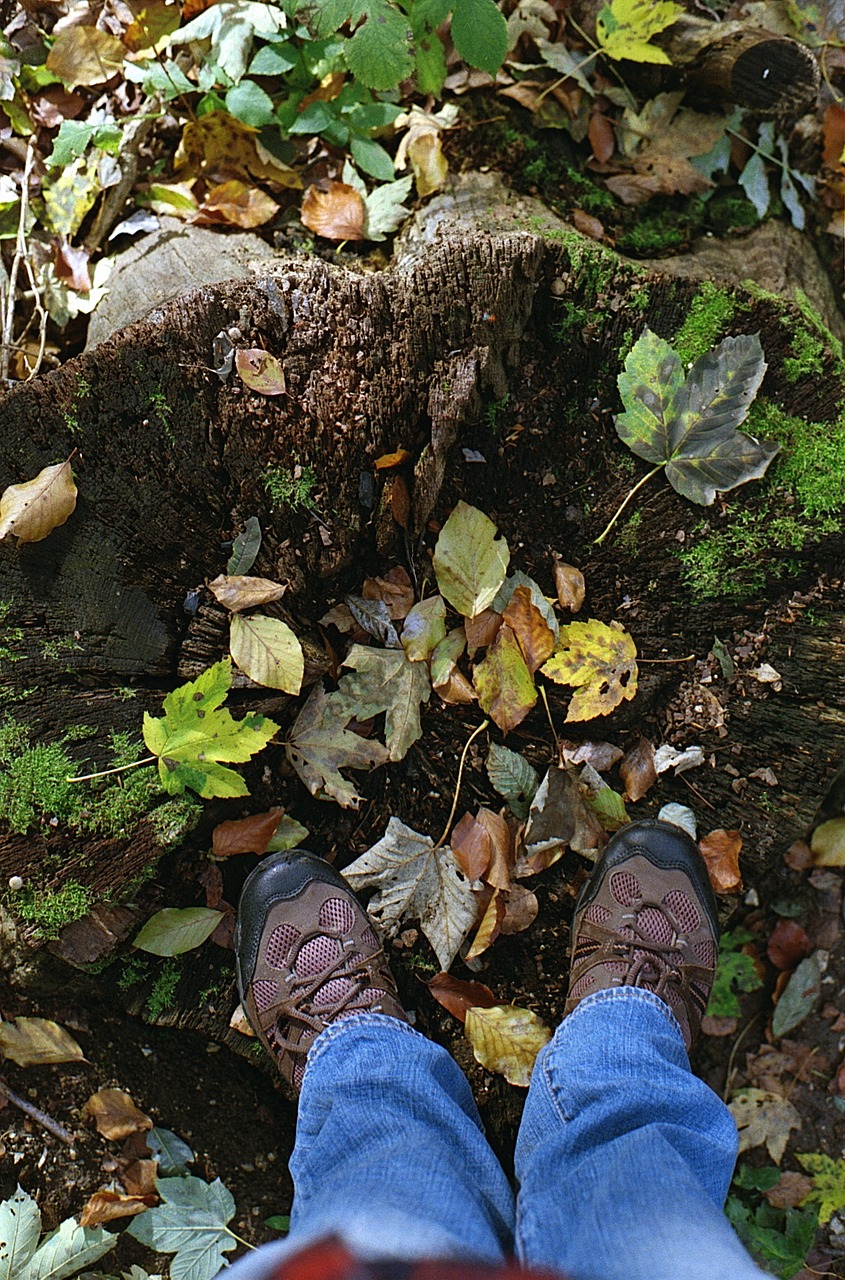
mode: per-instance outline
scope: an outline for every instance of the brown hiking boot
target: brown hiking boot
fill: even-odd
[[[307,1054],[317,1035],[331,1023],[361,1012],[382,1012],[407,1022],[383,951],[367,915],[342,877],[327,862],[304,850],[274,855],[262,861],[245,881],[239,905],[235,948],[238,982],[243,1008],[254,1031],[276,1062],[281,1074],[298,1091],[301,1086]]]
[[[714,979],[719,930],[715,897],[698,847],[682,829],[670,823],[648,819],[623,828],[608,842],[579,896],[572,927],[572,952],[569,992],[563,1016],[568,1015],[585,996],[606,988],[629,985],[649,990],[665,1001],[679,1022],[688,1052],[698,1033]]]

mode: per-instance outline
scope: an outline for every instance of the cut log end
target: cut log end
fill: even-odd
[[[689,84],[712,95],[765,115],[797,115],[807,110],[817,95],[819,84],[818,65],[810,50],[794,41],[761,31],[737,32],[728,39],[706,46],[695,64],[687,69],[686,78]]]

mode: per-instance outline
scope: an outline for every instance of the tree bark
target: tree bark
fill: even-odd
[[[557,551],[583,568],[590,592],[585,616],[623,621],[643,658],[638,696],[605,721],[580,726],[584,739],[609,736],[624,745],[638,735],[704,746],[706,767],[661,787],[661,798],[690,802],[703,826],[741,829],[747,879],[759,880],[793,841],[806,836],[842,763],[844,638],[839,579],[845,542],[836,520],[796,552],[759,551],[759,586],[746,598],[694,599],[676,552],[699,537],[703,515],[657,477],[641,493],[637,535],[592,542],[642,470],[612,430],[620,356],[645,324],[671,340],[688,315],[700,283],[644,272],[561,223],[534,201],[508,198],[490,178],[469,177],[433,202],[401,239],[391,268],[376,274],[309,261],[280,261],[273,273],[196,290],[56,371],[15,389],[3,399],[0,490],[76,451],[79,506],[65,525],[33,546],[0,545],[0,598],[5,604],[0,726],[23,722],[35,743],[63,741],[80,764],[110,765],[107,734],[116,729],[140,738],[141,711],[159,714],[163,694],[227,652],[225,615],[201,590],[225,565],[227,544],[249,516],[258,515],[265,537],[253,572],[291,584],[279,610],[306,639],[327,607],[392,556],[424,578],[428,562],[419,536],[461,496],[492,514],[513,549],[514,562],[551,590],[551,552]],[[168,846],[148,816],[119,835],[83,836],[79,828],[44,817],[23,833],[1,828],[0,885],[17,875],[44,894],[74,880],[99,904],[125,900],[138,919],[191,881],[187,866],[231,807],[216,801],[180,850]],[[841,363],[826,345],[818,373],[790,381],[783,370],[801,314],[791,303],[737,287],[728,332],[759,332],[769,367],[761,393],[802,420],[833,424],[843,397]],[[438,756],[423,738],[403,762],[382,771],[380,801],[413,825],[434,787],[449,799],[455,778],[453,745],[479,717],[470,711],[433,705],[424,726],[449,744]],[[243,1037],[226,1029],[234,1001],[230,959],[216,947],[204,947],[184,961],[173,1004],[159,1019],[218,1036],[245,1053]],[[238,330],[237,345],[266,347],[284,363],[288,394],[270,400],[212,372],[214,336]],[[315,470],[318,517],[272,506],[263,480],[268,467],[289,467],[294,460]],[[409,530],[392,522],[377,457],[400,447],[414,454]],[[246,770],[254,796],[245,813],[274,802],[297,808],[304,789],[281,770],[277,751]],[[30,991],[68,980],[50,959],[33,961],[33,928],[22,925],[4,957]],[[708,527],[734,528],[765,499],[753,484],[707,514]],[[370,817],[332,810],[340,866],[382,808]],[[246,687],[235,694],[236,705],[291,720],[290,698]],[[538,922],[524,939],[507,939],[505,955],[524,974],[534,973]],[[496,437],[483,410],[509,396],[527,418]],[[513,749],[531,751],[550,736],[541,710],[508,739]],[[712,655],[715,636],[732,649],[737,671],[728,684]],[[576,726],[562,726],[565,691],[549,687],[557,730],[573,737]],[[311,681],[328,665],[316,639],[308,650]],[[778,671],[780,688],[754,678],[762,661]],[[572,868],[559,867],[546,874],[561,893]],[[484,453],[485,465],[465,462],[462,444]],[[203,602],[195,613],[183,607],[195,588]],[[142,986],[129,1000],[142,1009],[150,988]],[[96,736],[73,740],[77,725],[91,726]],[[120,932],[128,922],[110,917],[104,926]]]

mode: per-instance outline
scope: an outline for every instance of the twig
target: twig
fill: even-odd
[[[733,1044],[729,1058],[726,1073],[726,1081],[723,1096],[723,1100],[727,1102],[733,1091],[732,1086],[733,1066],[736,1055],[742,1041],[750,1029],[763,1015],[764,1011],[760,1011],[751,1018],[739,1034]]]
[[[539,690],[545,709],[550,728],[552,733],[558,755],[560,758],[561,752],[561,745],[560,740],[555,729],[548,702],[546,691],[544,686],[540,684]]]
[[[651,664],[667,664],[688,662],[694,660],[696,655],[693,653],[684,657],[665,659],[649,659],[638,656],[637,661],[640,664],[646,663]]]
[[[680,779],[696,796],[700,801],[714,812],[718,812],[718,810],[695,788],[693,784],[686,779],[682,773],[677,775]]]
[[[91,253],[98,249],[120,216],[137,178],[140,167],[140,150],[146,140],[154,120],[159,118],[159,112],[153,112],[132,120],[126,127],[119,155],[121,178],[115,186],[107,190],[91,231],[85,240],[85,248]]]
[[[67,1129],[44,1112],[12,1091],[6,1082],[0,1078],[0,1093],[11,1103],[40,1124],[43,1127],[66,1144],[73,1145],[75,1141],[74,1137]]]
[[[27,147],[21,186],[21,204],[15,250],[8,282],[2,333],[2,352],[0,356],[0,382],[8,383],[13,344],[12,340],[17,296],[17,284],[20,267],[23,262],[33,291],[35,304],[41,323],[40,349],[35,368],[30,372],[29,377],[34,376],[40,366],[45,345],[47,313],[43,306],[30,260],[26,236],[26,225],[29,206],[29,183],[35,159],[35,145],[32,138]]]
[[[444,830],[434,847],[435,850],[439,849],[446,841],[457,806],[465,760],[469,746],[472,742],[489,724],[489,719],[485,718],[469,737],[466,742],[461,755],[456,785],[451,810]]]

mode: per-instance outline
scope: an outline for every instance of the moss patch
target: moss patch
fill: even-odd
[[[793,492],[810,521],[840,513],[845,507],[845,413],[835,422],[815,423],[790,415],[770,400],[758,397],[752,405],[744,426],[751,435],[778,440],[783,449],[769,469],[768,484]],[[838,514],[833,521],[824,519],[819,532],[829,532],[842,526]]]
[[[87,914],[92,906],[92,898],[89,890],[72,879],[59,889],[49,892],[26,887],[13,896],[11,904],[19,917],[36,928],[37,934],[46,939],[55,938],[69,924]]]
[[[709,281],[702,281],[692,300],[687,317],[671,342],[683,364],[689,364],[712,349],[735,314],[737,303],[732,292]]]
[[[173,1005],[176,989],[180,976],[180,963],[172,957],[165,960],[151,990],[145,1006],[145,1012],[150,1021],[156,1022],[164,1012]]]
[[[819,337],[806,328],[800,328],[793,334],[791,344],[793,354],[783,359],[783,370],[789,382],[794,383],[804,376],[821,375],[824,371],[825,345]]]

